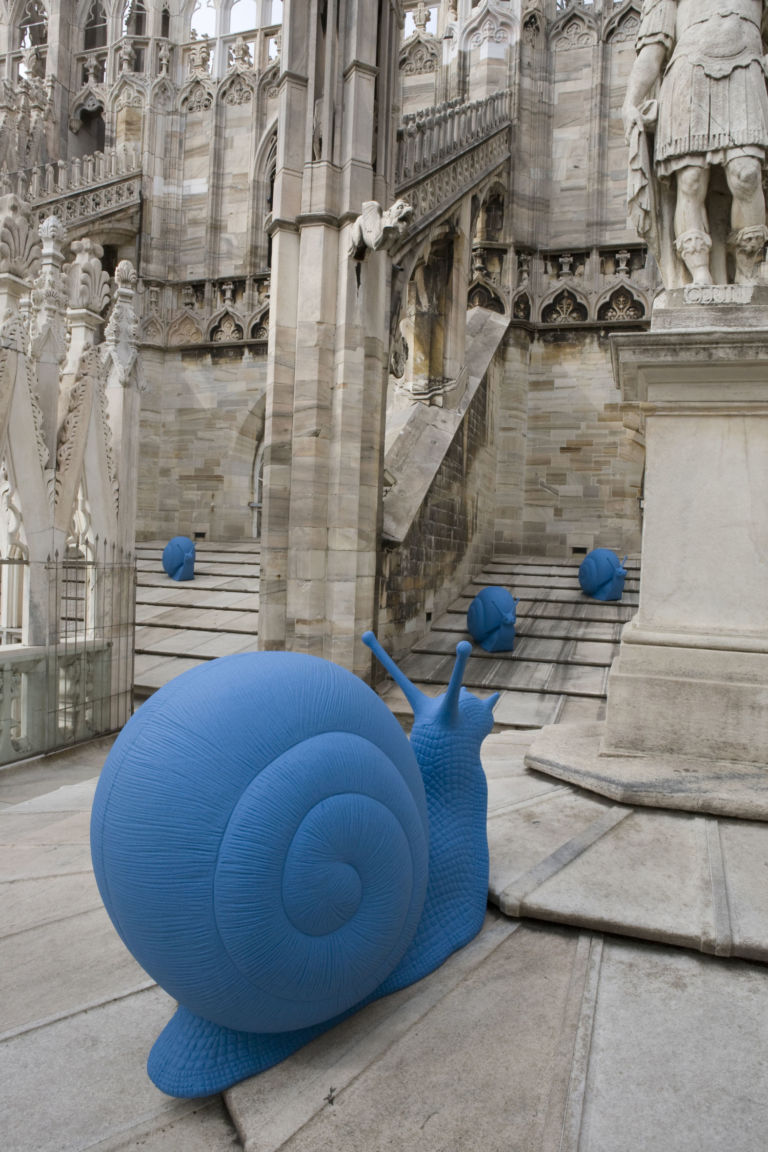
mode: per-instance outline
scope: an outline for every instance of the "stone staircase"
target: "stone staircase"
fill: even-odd
[[[519,599],[514,652],[490,654],[475,645],[463,683],[481,697],[499,691],[502,695],[494,711],[497,728],[535,728],[560,722],[589,722],[604,719],[608,671],[617,652],[622,627],[637,611],[639,583],[639,559],[627,560],[628,575],[621,603],[600,603],[586,598],[578,586],[578,560],[515,558],[492,560],[442,616],[434,622],[431,630],[401,662],[401,668],[425,693],[436,694],[443,690],[450,678],[456,645],[460,639],[471,639],[466,630],[466,615],[470,602],[481,588],[492,584],[506,587]],[[400,690],[391,683],[380,690],[383,697],[396,714],[403,716],[411,712]]]
[[[535,728],[559,722],[589,722],[603,719],[608,671],[617,651],[622,627],[637,610],[640,560],[630,558],[623,600],[619,603],[599,603],[585,598],[578,585],[578,561],[551,559],[493,559],[401,662],[402,670],[427,694],[437,694],[449,683],[457,641],[468,638],[465,615],[475,593],[489,584],[505,586],[519,599],[515,652],[488,654],[475,644],[463,682],[481,697],[498,691],[501,695],[494,714],[498,728]],[[259,594],[260,548],[256,540],[231,543],[198,542],[194,581],[177,583],[168,579],[161,566],[163,541],[137,545],[136,648],[135,687],[137,699],[144,699],[173,677],[200,663],[220,656],[257,650]],[[400,690],[388,680],[378,690],[397,716],[407,722],[411,711]]]
[[[258,629],[260,550],[258,542],[248,540],[235,543],[196,542],[195,580],[186,582],[174,582],[163,571],[161,561],[165,541],[137,544],[136,636],[134,685],[137,699],[146,698],[169,680],[197,664],[221,656],[256,650]]]

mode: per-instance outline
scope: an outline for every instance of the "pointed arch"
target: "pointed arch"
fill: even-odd
[[[558,285],[549,294],[542,303],[540,311],[541,323],[546,324],[571,325],[585,323],[589,318],[589,304],[587,299],[576,289],[571,285],[565,287]]]
[[[583,9],[570,8],[554,22],[550,30],[550,43],[554,50],[567,50],[592,46],[596,45],[598,41],[598,27],[594,16],[590,13]]]
[[[207,340],[214,343],[235,342],[243,340],[245,335],[245,329],[242,317],[239,312],[229,308],[224,308],[215,313],[209,322]]]
[[[605,26],[603,38],[607,41],[634,41],[640,24],[641,10],[637,0],[625,0],[624,4],[612,13]]]
[[[597,302],[595,313],[598,320],[609,322],[620,322],[624,321],[637,322],[646,318],[648,314],[648,304],[641,293],[631,288],[625,282],[609,289],[601,295]]]

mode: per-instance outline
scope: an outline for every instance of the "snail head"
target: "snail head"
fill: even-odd
[[[473,646],[467,641],[458,642],[456,649],[456,659],[447,690],[436,697],[430,697],[419,690],[398,667],[370,630],[363,634],[362,639],[403,692],[414,713],[414,726],[431,725],[446,729],[470,726],[474,729],[480,741],[491,732],[493,725],[493,709],[499,698],[499,692],[482,701],[462,686],[462,679]]]

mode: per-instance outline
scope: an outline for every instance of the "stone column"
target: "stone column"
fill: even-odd
[[[624,629],[619,653],[610,672],[606,724],[544,730],[535,743],[528,764],[626,802],[768,819],[768,568],[768,289],[725,285],[706,297],[711,302],[719,292],[723,303],[682,304],[683,290],[667,294],[667,306],[655,311],[652,332],[612,337],[614,369],[625,400],[640,404],[646,415],[647,467],[639,613]]]
[[[315,36],[316,6],[294,3],[285,6],[279,149],[274,201],[272,297],[266,414],[260,632],[262,649],[285,648],[324,656],[364,674],[370,667],[370,656],[358,636],[374,623],[383,412],[388,354],[389,258],[384,251],[368,252],[362,263],[349,258],[353,226],[364,204],[388,189],[389,181],[373,171],[371,152],[378,76],[379,6],[371,0],[336,0],[328,6],[325,45]],[[383,26],[394,18],[385,8]]]
[[[768,395],[768,309],[763,330],[730,329],[705,332],[659,332],[614,338],[614,363],[624,400],[640,402],[646,414],[647,475],[639,612],[624,630],[619,657],[611,670],[604,752],[636,752],[768,763]],[[712,323],[722,322],[713,308]]]

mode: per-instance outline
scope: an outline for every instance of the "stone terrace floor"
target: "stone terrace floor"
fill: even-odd
[[[481,692],[494,688],[483,671],[498,663],[510,681],[525,662],[534,665],[533,677],[505,688],[510,719],[485,742],[483,756],[488,779],[492,901],[483,933],[420,984],[370,1006],[278,1067],[207,1101],[175,1101],[156,1091],[144,1073],[146,1054],[174,1006],[124,951],[101,905],[89,865],[87,814],[109,740],[0,772],[0,1108],[3,1152],[63,1152],[128,1149],[145,1152],[320,1152],[699,1152],[756,1152],[765,1147],[768,1118],[768,969],[760,960],[768,960],[768,825],[633,808],[608,801],[526,769],[531,719],[596,720],[603,704],[596,692],[569,692],[569,670],[607,669],[584,644],[615,645],[621,620],[588,619],[596,608],[573,591],[563,566],[548,562],[563,614],[535,582],[521,607],[517,661],[472,656]],[[466,603],[458,602],[411,657],[411,673],[436,692],[460,632]],[[523,578],[551,574],[494,570],[494,579],[523,596]],[[528,640],[559,643],[524,661]]]

